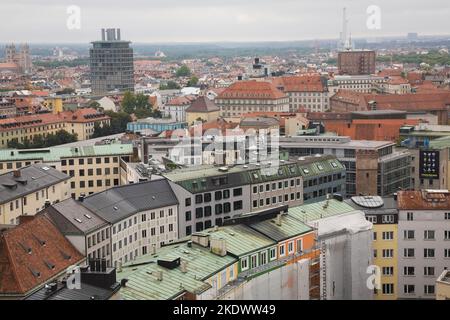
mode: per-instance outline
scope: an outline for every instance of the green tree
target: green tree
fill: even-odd
[[[128,91],[126,92],[125,93],[122,102],[122,110],[127,113],[130,114],[134,111],[135,107],[135,98],[133,93]]]
[[[182,65],[176,72],[176,76],[179,77],[189,77],[191,74],[191,72],[189,68],[185,65]]]
[[[72,134],[64,130],[60,130],[55,133],[51,133],[45,136],[45,138],[41,135],[35,135],[31,141],[25,137],[23,143],[19,143],[17,139],[14,139],[7,144],[9,148],[25,149],[36,148],[42,148],[55,146],[68,143],[75,142],[77,141],[77,134]]]
[[[187,86],[192,87],[194,87],[198,85],[198,83],[199,79],[195,76],[192,76],[187,85]]]
[[[180,87],[176,82],[172,81],[168,81],[166,84],[161,84],[160,86],[160,90],[173,90],[180,89]]]

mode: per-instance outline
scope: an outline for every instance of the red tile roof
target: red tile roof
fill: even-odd
[[[376,101],[378,110],[398,110],[407,111],[430,110],[446,110],[446,105],[450,104],[450,92],[448,93],[429,93],[407,94],[397,94],[377,95],[369,94],[364,96],[367,105],[371,101]]]
[[[66,122],[73,123],[85,123],[95,121],[108,120],[110,117],[92,108],[80,108],[74,111],[65,111],[58,114],[47,113],[39,114],[27,115],[3,119],[0,119],[0,131],[8,131],[17,129],[52,124],[57,124]]]
[[[398,192],[398,208],[401,210],[448,210],[450,207],[450,192],[440,192],[436,190],[432,192],[424,190],[420,191],[402,191]]]
[[[190,112],[203,113],[219,111],[220,110],[213,101],[208,98],[204,96],[200,96],[194,101],[192,103],[186,110],[186,112]]]
[[[183,106],[190,105],[195,98],[194,96],[186,95],[188,96],[184,96],[176,97],[170,100],[167,104],[167,105],[174,106]]]
[[[77,251],[73,245],[64,237],[47,217],[43,215],[39,215],[32,219],[27,221],[16,227],[0,234],[0,295],[7,294],[23,295],[65,271],[69,266],[81,263],[84,259],[83,255]]]
[[[311,75],[307,75],[291,76],[286,76],[277,78],[273,78],[273,82],[276,86],[278,88],[285,92],[323,92],[327,90],[322,79],[320,75]]]
[[[286,98],[285,94],[276,88],[274,84],[269,82],[263,81],[249,80],[251,81],[240,81],[236,82],[231,85],[218,95],[217,99],[250,99],[269,100],[273,100],[277,99]]]

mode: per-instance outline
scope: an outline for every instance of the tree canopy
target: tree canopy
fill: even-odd
[[[189,68],[185,65],[182,65],[176,72],[176,76],[179,77],[189,77],[191,74],[191,72]]]
[[[13,139],[8,142],[8,148],[26,149],[39,148],[45,148],[59,145],[78,141],[77,140],[77,135],[69,133],[65,130],[60,130],[55,133],[51,133],[45,136],[39,135],[35,135],[32,140],[25,138],[21,144],[17,139]]]

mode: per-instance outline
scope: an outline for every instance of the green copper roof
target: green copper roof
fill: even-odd
[[[223,226],[216,229],[212,228],[195,234],[208,235],[214,239],[222,239],[226,241],[226,246],[227,252],[237,257],[241,257],[253,252],[256,252],[262,249],[276,244],[274,241],[254,230],[244,225],[240,224],[240,225]]]
[[[293,178],[301,176],[305,178],[311,176],[315,176],[337,172],[341,172],[346,169],[338,160],[331,156],[323,156],[319,157],[306,157],[294,162],[288,161],[279,162],[278,166],[266,164],[260,165],[253,164],[245,165],[239,165],[222,169],[216,166],[207,165],[172,171],[164,176],[192,193],[197,193],[219,189],[235,187],[245,185],[263,183],[278,180]]]
[[[80,157],[89,157],[115,155],[127,155],[133,153],[133,148],[131,144],[111,144],[107,145],[99,145],[75,147],[55,147],[36,149],[8,149],[0,150],[0,161],[9,161],[32,160],[41,160],[44,162],[53,162],[58,161],[63,158]]]
[[[320,219],[355,211],[355,209],[346,203],[334,199],[330,199],[332,200],[325,201],[288,208],[288,215],[305,223],[311,221],[319,220]]]
[[[278,242],[304,234],[313,230],[312,228],[308,226],[294,218],[288,215],[282,215],[280,218],[280,224],[277,225],[276,218],[257,222],[249,224],[249,227],[256,230],[261,233],[273,240]]]
[[[131,264],[123,267],[122,272],[117,273],[118,282],[122,279],[128,279],[126,286],[120,289],[120,294],[123,299],[128,300],[168,300],[176,297],[186,291],[197,294],[199,294],[209,289],[210,285],[204,281],[237,261],[236,259],[228,255],[222,257],[211,253],[209,248],[204,248],[196,244],[192,244],[192,247],[188,247],[186,242],[159,248],[156,254],[143,256]],[[169,269],[158,265],[156,260],[172,261],[179,258],[187,263],[187,272],[183,273],[179,266],[173,269]],[[157,272],[162,272],[162,280],[158,280],[156,276]]]
[[[429,144],[431,150],[432,149],[442,149],[449,148],[450,146],[450,135],[448,136],[442,137],[437,139],[431,140]]]

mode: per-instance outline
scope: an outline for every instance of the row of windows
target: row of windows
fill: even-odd
[[[212,193],[205,193],[203,194],[199,194],[195,195],[195,204],[208,203],[212,201]],[[219,201],[223,199],[229,199],[231,194],[231,190],[224,190],[222,191],[218,191],[214,192],[214,197],[215,201]],[[233,192],[233,196],[236,197],[242,196],[243,192],[243,188],[237,188],[232,190]],[[188,207],[192,205],[192,201],[191,198],[186,198],[185,201],[185,206]]]
[[[267,206],[273,204],[285,202],[297,200],[301,199],[301,194],[302,193],[299,192],[295,193],[291,193],[289,198],[289,194],[285,194],[284,197],[281,195],[277,197],[276,196],[263,199],[255,200],[253,202],[253,208],[262,207]]]
[[[434,230],[424,230],[424,234],[423,239],[426,240],[436,240],[436,231]],[[404,240],[414,240],[416,239],[415,234],[415,230],[404,230]],[[450,230],[445,230],[443,233],[443,240],[450,240]]]
[[[88,248],[92,248],[91,247],[96,245],[96,244],[106,240],[107,239],[109,239],[109,229],[105,229],[100,232],[98,232],[98,233],[88,237]]]
[[[435,258],[436,256],[436,249],[432,248],[425,248],[423,252],[423,257],[426,258]],[[403,253],[403,257],[406,258],[414,258],[416,257],[416,253],[414,248],[404,248]],[[450,258],[450,248],[447,248],[443,250],[443,257],[446,258]]]
[[[233,211],[238,211],[243,209],[243,200],[233,201],[233,207],[230,202],[228,202],[221,204],[217,204],[214,206],[215,212],[214,210],[215,215],[219,215],[223,213],[225,214],[230,213],[233,208]],[[212,214],[212,206],[207,206],[203,207],[200,207],[195,209],[195,215],[196,219],[200,219],[204,217],[210,217]],[[186,211],[185,216],[185,221],[192,221],[192,211],[188,210],[190,211]]]
[[[111,185],[111,181],[113,181],[113,185],[116,186],[120,185],[119,184],[119,179],[105,179],[104,182],[105,180],[104,186],[106,187],[110,187]],[[99,179],[97,179],[95,185],[98,187],[103,187],[103,180]],[[87,183],[87,187],[91,188],[94,187],[94,180],[88,180]],[[79,181],[79,188],[85,188],[86,186],[86,181],[82,180],[83,181]],[[71,189],[76,189],[76,183],[75,181],[71,181]]]
[[[103,158],[103,163],[107,164],[110,163],[111,159],[111,157],[106,157],[100,158],[102,157],[98,157],[96,158],[95,159],[95,163],[98,164],[102,164],[102,160]],[[78,160],[78,164],[80,165],[84,165],[86,160],[87,165],[88,164],[93,164],[94,160],[94,158],[90,158],[84,159],[85,158],[80,158]],[[75,165],[75,159],[71,159],[67,160],[63,159],[65,160],[61,160],[61,165],[64,166],[68,165],[71,166]],[[112,162],[114,163],[118,163],[118,157],[112,157]]]
[[[386,284],[382,284],[382,293],[385,294],[394,294],[394,287],[395,287],[393,283],[384,283]],[[407,284],[405,284],[403,288],[403,293],[406,294],[411,295],[416,293],[415,290],[415,285]],[[434,295],[435,293],[435,285],[424,285],[424,289],[423,291],[424,295]]]
[[[131,228],[134,225],[138,224],[138,216],[134,216],[134,217],[119,223],[118,224],[113,226],[113,235],[127,229],[127,228]],[[164,210],[160,210],[157,214],[157,212],[145,213],[140,214],[140,222],[145,222],[148,220],[152,221],[156,219],[156,217],[160,218],[164,218],[166,214]],[[167,216],[173,216],[174,212],[172,208],[170,208],[167,212]],[[113,208],[116,209],[116,207]]]
[[[103,171],[105,176],[111,174],[111,170],[110,168],[106,168],[105,167],[104,172],[102,168],[96,168],[96,175],[103,175]],[[80,169],[79,171],[78,169],[78,175],[81,176],[85,176],[86,172],[84,169]],[[93,176],[94,174],[94,169],[88,169],[87,171],[87,175],[89,176]],[[113,170],[113,174],[119,174],[119,169],[118,167],[114,167]],[[69,175],[73,177],[75,174],[75,170],[69,170]],[[68,171],[64,170],[61,171],[66,174],[68,173]]]
[[[253,186],[253,193],[255,194],[259,192],[259,193],[268,192],[276,190],[280,190],[284,188],[295,187],[297,184],[297,186],[301,186],[301,179],[291,179],[290,181],[286,180],[287,181],[281,182],[281,181],[277,183],[276,182],[270,183],[264,184],[266,185]]]

